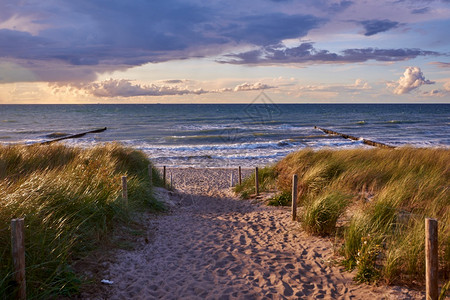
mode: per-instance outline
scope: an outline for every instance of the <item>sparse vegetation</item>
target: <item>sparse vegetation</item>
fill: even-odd
[[[292,205],[292,194],[293,193],[284,191],[275,195],[268,203],[269,206],[288,206]]]
[[[3,299],[10,299],[13,294],[10,231],[9,225],[12,218],[25,218],[25,232],[27,293],[29,298],[46,299],[58,296],[71,296],[77,292],[81,282],[71,268],[70,263],[73,258],[95,248],[113,229],[116,224],[127,224],[134,212],[147,208],[154,210],[161,210],[163,206],[152,197],[147,168],[149,162],[144,153],[116,144],[111,144],[85,149],[70,147],[56,144],[41,146],[37,145],[29,146],[20,145],[10,146],[0,146],[0,292]],[[128,208],[124,205],[121,195],[121,179],[124,175],[128,176]],[[160,186],[162,182],[156,169],[153,169],[153,183]]]
[[[277,177],[277,173],[273,167],[265,167],[258,170],[259,186],[259,191],[264,192],[274,190],[276,189],[275,181]],[[243,179],[242,184],[235,187],[235,192],[240,193],[243,198],[247,198],[255,194],[255,174],[254,171],[251,175]]]
[[[431,217],[439,220],[439,252],[440,274],[446,281],[450,276],[450,200],[448,186],[450,179],[450,149],[419,149],[405,147],[393,149],[314,150],[308,149],[290,154],[267,172],[276,175],[268,185],[276,185],[280,193],[290,193],[292,177],[293,173],[299,175],[299,191],[300,219],[304,228],[312,234],[333,234],[338,217],[340,226],[338,232],[342,245],[340,253],[344,258],[343,264],[350,268],[357,268],[356,280],[363,282],[383,281],[388,283],[423,281],[424,267],[424,218]],[[247,191],[254,186],[252,180],[247,180],[238,190]]]

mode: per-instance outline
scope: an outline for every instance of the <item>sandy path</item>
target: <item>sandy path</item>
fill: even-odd
[[[130,251],[121,250],[116,253],[117,261],[109,265],[104,277],[115,282],[109,288],[108,299],[315,299],[409,299],[419,297],[418,293],[399,288],[372,287],[364,285],[355,285],[351,279],[352,275],[342,271],[329,263],[332,253],[332,243],[325,239],[306,236],[299,228],[298,223],[291,222],[288,209],[268,207],[231,197],[229,189],[230,177],[230,170],[218,169],[172,169],[175,187],[179,191],[169,198],[175,205],[169,214],[148,218],[148,228],[154,238],[138,250]]]

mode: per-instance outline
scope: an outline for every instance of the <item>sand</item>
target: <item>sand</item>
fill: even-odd
[[[173,193],[162,189],[157,189],[158,196],[170,205],[170,212],[162,215],[149,215],[143,219],[149,236],[135,251],[117,250],[114,254],[114,259],[105,266],[102,277],[113,282],[105,285],[104,294],[97,294],[95,298],[120,299],[422,299],[423,293],[398,287],[377,287],[355,284],[352,280],[353,275],[332,263],[333,258],[333,243],[328,239],[308,236],[301,229],[299,223],[291,221],[290,212],[287,208],[269,207],[247,200],[241,200],[234,196],[230,188],[230,169],[221,169],[168,168],[167,175],[172,174],[175,189]],[[244,170],[245,175],[251,170]]]

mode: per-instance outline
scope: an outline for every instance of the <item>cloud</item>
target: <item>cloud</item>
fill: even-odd
[[[284,39],[304,37],[312,29],[316,28],[327,20],[312,15],[277,11],[277,9],[263,10],[254,10],[244,13],[232,14],[220,5],[212,2],[207,5],[193,1],[172,0],[160,1],[129,1],[121,0],[105,2],[100,0],[52,0],[16,5],[14,0],[5,0],[0,3],[0,59],[20,64],[35,75],[36,80],[58,82],[65,80],[74,81],[91,81],[100,73],[110,72],[150,63],[220,54],[226,49],[238,45],[254,45],[263,46],[280,42]],[[59,76],[65,72],[64,80]]]
[[[370,90],[373,88],[364,80],[360,79],[356,79],[354,83],[345,85],[315,85],[299,86],[295,88],[298,90],[304,92],[323,92],[344,93],[351,93],[360,92],[364,90]]]
[[[167,84],[177,84],[186,82],[186,80],[174,79],[170,80],[164,80],[163,82]]]
[[[323,21],[322,19],[309,15],[294,14],[290,15],[281,13],[271,13],[262,15],[246,16],[234,22],[230,25],[219,30],[223,36],[227,37],[236,42],[250,43],[256,45],[269,45],[280,42],[285,39],[304,37],[310,30],[319,26]]]
[[[436,65],[437,67],[442,68],[450,68],[450,62],[431,62],[430,64]]]
[[[445,90],[445,91],[450,92],[450,80],[446,82],[443,86]]]
[[[429,7],[425,7],[423,8],[417,9],[413,9],[411,12],[411,13],[416,14],[424,14],[429,12],[430,10],[430,8]]]
[[[124,97],[147,96],[181,95],[190,94],[203,94],[208,92],[201,89],[189,90],[191,89],[169,86],[160,86],[153,84],[148,85],[132,84],[131,81],[123,79],[119,80],[110,79],[108,80],[97,83],[82,84],[77,86],[77,88],[81,89],[94,96],[99,97]]]
[[[444,79],[443,82],[442,89],[434,89],[430,91],[426,91],[422,93],[424,96],[433,97],[448,97],[449,94],[450,96],[450,80],[448,79]],[[442,80],[441,81],[442,83]]]
[[[327,62],[355,62],[366,61],[362,58],[371,54],[374,60],[393,61],[407,59],[420,55],[429,55],[419,49],[398,49],[406,52],[394,59],[387,52],[383,59],[379,49],[363,47],[333,52],[325,50],[307,49],[308,43],[301,47],[285,48],[276,46],[287,40],[308,39],[311,34],[319,39],[331,37],[329,43],[337,45],[333,41],[336,34],[346,34],[353,31],[355,27],[364,27],[367,36],[391,30],[404,22],[411,23],[442,19],[447,11],[440,7],[445,4],[433,2],[412,6],[397,1],[381,0],[374,5],[363,2],[344,0],[306,0],[302,1],[284,0],[263,1],[259,0],[230,0],[226,2],[193,0],[141,1],[113,0],[66,0],[22,1],[12,0],[1,0],[0,5],[0,59],[3,63],[14,64],[26,70],[22,79],[17,72],[9,78],[7,72],[2,75],[1,82],[32,81],[65,82],[94,82],[100,74],[123,70],[145,64],[192,58],[215,57],[236,52],[234,63],[242,63]],[[424,16],[424,6],[430,7],[441,14]],[[358,22],[346,22],[354,12],[358,12]],[[351,43],[355,40],[346,40],[339,45]],[[252,52],[246,52],[241,49],[257,49]],[[344,53],[351,50],[364,53]]]
[[[249,83],[244,83],[236,86],[236,87],[232,90],[236,92],[243,91],[248,91],[261,90],[275,88],[272,86],[270,86],[266,84],[260,83],[262,82],[258,82],[256,83],[251,84]]]
[[[360,21],[359,23],[364,26],[365,31],[364,35],[367,36],[371,36],[381,32],[384,32],[394,28],[398,27],[399,23],[394,21],[391,21],[386,19],[384,20],[370,20]]]
[[[419,56],[436,55],[440,54],[432,51],[426,51],[418,49],[380,49],[374,48],[352,49],[346,49],[339,53],[334,53],[327,50],[321,50],[314,48],[313,43],[303,43],[298,46],[290,48],[280,45],[274,45],[236,54],[231,54],[227,55],[222,59],[218,61],[222,63],[239,64],[269,64],[292,63],[348,63],[363,62],[371,60],[387,62],[396,61],[402,61],[414,58]]]
[[[409,92],[418,88],[423,85],[435,84],[434,82],[426,79],[425,78],[420,68],[418,67],[407,67],[403,75],[396,83],[396,87],[394,93],[399,95],[409,93]]]
[[[218,90],[206,90],[202,88],[193,89],[187,87],[173,86],[173,84],[186,82],[188,80],[166,80],[165,82],[171,85],[163,85],[151,84],[145,85],[137,84],[133,84],[131,80],[121,79],[111,79],[100,82],[84,83],[58,84],[51,84],[51,86],[55,92],[58,92],[62,86],[81,91],[93,96],[102,98],[106,97],[110,98],[119,97],[124,97],[124,98],[140,96],[168,96],[193,94],[197,95],[211,93],[234,92],[251,91],[275,88],[275,87],[260,82],[252,83],[245,83],[237,85],[233,88],[225,88]]]
[[[345,10],[354,4],[354,2],[352,1],[340,1],[342,2],[333,3],[332,2],[329,8],[329,9],[334,12],[340,12]]]

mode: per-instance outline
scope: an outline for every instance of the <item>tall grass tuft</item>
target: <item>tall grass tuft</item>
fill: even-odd
[[[314,198],[307,202],[302,213],[301,218],[305,231],[314,234],[323,236],[332,234],[335,230],[337,221],[342,214],[344,212],[348,202],[348,198],[346,196],[339,193],[325,193],[325,194]]]
[[[450,195],[448,187],[450,180],[450,149],[420,149],[404,147],[395,149],[314,150],[308,149],[290,154],[277,164],[272,172],[277,175],[273,180],[282,193],[289,193],[293,174],[298,174],[300,190],[299,204],[304,206],[302,221],[305,229],[314,234],[331,234],[340,208],[347,207],[343,220],[342,251],[346,265],[351,268],[357,267],[357,280],[363,282],[382,280],[389,283],[422,280],[424,272],[424,218],[431,217],[439,220],[439,264],[441,276],[447,280],[450,276]],[[346,194],[347,202],[333,201]]]
[[[27,279],[27,297],[32,298],[45,299],[57,296],[72,296],[77,292],[81,282],[70,267],[71,259],[95,248],[111,232],[115,224],[128,222],[133,213],[149,207],[154,210],[160,210],[164,207],[152,197],[147,168],[149,162],[144,153],[113,143],[86,149],[77,148],[60,145],[0,146],[0,295],[7,299],[13,296],[10,232],[9,224],[12,218],[25,218],[26,275]],[[121,177],[125,174],[128,178],[128,208],[123,204],[121,193]],[[154,183],[161,181],[154,172]]]

